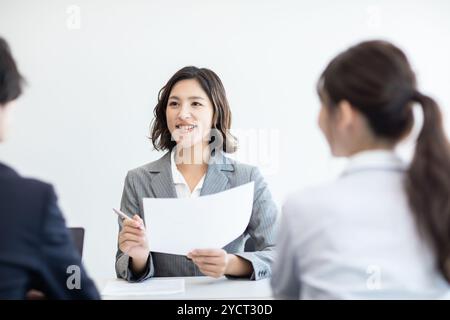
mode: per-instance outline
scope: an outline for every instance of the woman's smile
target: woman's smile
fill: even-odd
[[[198,128],[198,126],[194,124],[178,124],[175,126],[178,132],[182,134],[187,133],[191,133],[194,129]]]

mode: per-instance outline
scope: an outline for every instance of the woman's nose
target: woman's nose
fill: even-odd
[[[179,112],[178,117],[181,119],[187,119],[191,117],[191,113],[189,107],[187,106],[182,106],[180,110],[180,114]]]

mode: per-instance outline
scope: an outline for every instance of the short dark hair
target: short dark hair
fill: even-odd
[[[210,143],[214,142],[215,145],[219,145],[221,150],[228,153],[236,152],[237,146],[237,140],[229,131],[231,124],[231,111],[226,96],[224,87],[219,77],[212,71],[206,68],[199,68],[192,66],[188,66],[181,69],[174,74],[163,88],[159,91],[157,104],[154,109],[154,118],[151,123],[150,135],[153,145],[156,150],[171,150],[175,147],[176,143],[172,138],[167,125],[166,112],[167,105],[170,93],[174,85],[180,81],[188,79],[196,79],[212,103],[213,107],[213,114],[212,127],[218,134],[213,134]],[[217,138],[222,141],[214,141]]]
[[[7,103],[16,99],[21,95],[22,91],[22,85],[24,80],[19,72],[15,61],[11,53],[8,43],[4,39],[0,37],[0,106],[7,104]]]

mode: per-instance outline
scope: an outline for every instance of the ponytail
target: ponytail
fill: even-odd
[[[436,259],[436,266],[450,284],[450,146],[444,131],[441,113],[435,101],[429,97],[417,92],[416,77],[405,54],[400,49],[389,42],[375,40],[360,43],[342,52],[331,61],[323,72],[317,85],[318,92],[322,102],[330,108],[335,108],[339,102],[346,100],[366,117],[367,121],[375,135],[395,144],[409,132],[414,123],[412,102],[417,102],[423,107],[423,126],[418,138],[414,157],[405,176],[405,189],[412,214],[421,235],[430,246]]]
[[[421,233],[427,238],[437,258],[437,266],[446,279],[450,284],[450,146],[444,131],[441,112],[436,102],[428,96],[415,92],[412,100],[421,104],[423,111],[423,127],[418,137],[414,157],[407,173],[406,189],[410,205]]]

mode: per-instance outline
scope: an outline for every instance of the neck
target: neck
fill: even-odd
[[[379,139],[374,139],[366,142],[357,146],[355,146],[351,149],[349,151],[347,156],[352,156],[358,153],[366,151],[392,151],[395,147],[396,143],[391,141],[392,140],[388,140],[377,138]]]
[[[199,144],[192,146],[189,148],[181,148],[176,150],[175,157],[178,169],[190,167],[207,167],[210,157],[210,151],[209,144]]]

